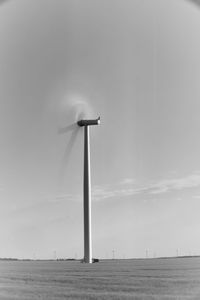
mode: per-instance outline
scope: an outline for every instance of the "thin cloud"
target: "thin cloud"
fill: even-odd
[[[72,194],[60,194],[56,196],[51,199],[51,202],[55,202],[68,201],[73,201],[80,202],[82,198],[80,195]]]
[[[151,186],[152,188],[151,194],[162,193],[168,192],[174,190],[181,190],[183,189],[196,187],[200,186],[200,174],[196,173],[197,174],[192,174],[185,177],[173,179],[163,180],[156,183]]]
[[[118,197],[122,197],[134,195],[140,193],[141,190],[137,188],[133,187],[126,186],[119,188],[113,185],[114,186],[97,186],[93,187],[92,192],[92,197],[95,201],[99,201],[112,198]]]
[[[184,177],[167,179],[163,180],[159,180],[155,182],[148,182],[145,184],[140,184],[134,179],[127,178],[123,180],[117,184],[107,184],[99,186],[92,186],[92,201],[102,201],[107,199],[120,198],[131,196],[140,195],[148,196],[159,194],[164,194],[179,190],[187,189],[191,188],[200,187],[200,173],[195,173]],[[78,201],[78,202],[82,201],[82,195],[70,194],[61,194],[56,196],[51,199],[52,202],[67,201]]]
[[[193,188],[200,186],[200,173],[195,173],[185,177],[160,180],[156,182],[150,182],[143,185],[136,183],[135,179],[130,180],[132,179],[128,178],[119,183],[119,188],[115,185],[111,186],[105,185],[99,186],[95,186],[92,191],[92,196],[94,200],[99,201],[111,198],[118,197],[122,197],[138,195],[150,195],[163,194],[178,190]]]
[[[121,185],[128,184],[132,184],[136,183],[136,180],[132,178],[127,178],[123,179],[120,183]]]

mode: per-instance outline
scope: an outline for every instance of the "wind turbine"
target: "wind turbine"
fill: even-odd
[[[80,120],[77,122],[78,126],[83,127],[84,127],[84,166],[83,187],[83,192],[84,212],[84,262],[87,263],[92,263],[92,242],[91,221],[91,188],[90,167],[90,143],[89,126],[94,125],[99,125],[100,123],[100,116],[98,119],[88,120],[83,120],[85,119]]]

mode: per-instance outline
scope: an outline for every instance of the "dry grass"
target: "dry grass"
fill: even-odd
[[[47,300],[60,299],[82,299],[134,299],[138,300],[145,299],[149,300],[154,299],[158,300],[163,299],[178,299],[182,300],[189,299],[200,299],[200,258],[180,258],[178,259],[158,259],[140,260],[102,261],[98,263],[90,265],[73,262],[40,261],[35,262],[21,261],[0,261],[0,299],[12,300],[49,299]]]

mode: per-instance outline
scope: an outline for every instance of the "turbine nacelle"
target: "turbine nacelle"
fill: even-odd
[[[99,125],[100,123],[100,116],[99,118],[90,120],[86,119],[79,120],[77,123],[79,127],[80,125],[81,127],[84,126]]]

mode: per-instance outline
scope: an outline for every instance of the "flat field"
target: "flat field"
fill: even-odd
[[[81,263],[77,261],[0,261],[0,300],[8,300],[21,299],[19,300],[40,299],[50,300],[61,299],[128,299],[148,300],[155,299],[178,299],[182,300],[189,299],[195,299],[200,300],[200,258],[192,258],[151,259],[115,260],[103,260],[98,263],[90,265]]]

